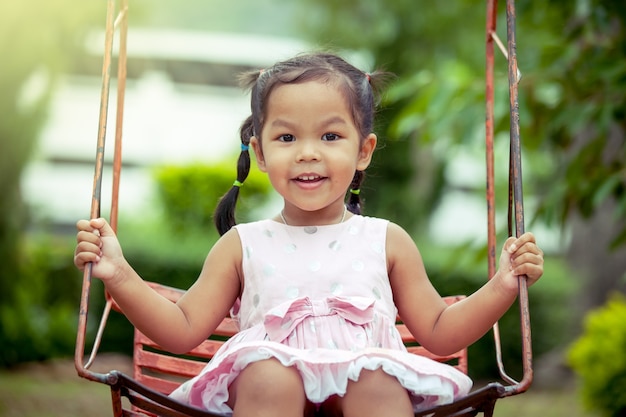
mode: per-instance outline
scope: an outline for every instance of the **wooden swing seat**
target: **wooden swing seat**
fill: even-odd
[[[111,388],[113,404],[113,413],[115,417],[156,415],[177,417],[190,416],[206,417],[218,415],[185,405],[171,399],[167,396],[186,380],[198,375],[203,368],[227,339],[237,333],[237,327],[231,318],[225,317],[211,337],[185,355],[173,355],[167,352],[136,328],[134,332],[133,361],[133,374],[132,378],[118,371],[111,371],[106,376],[105,381]],[[494,383],[474,392],[463,399],[454,403],[419,412],[414,416],[474,416],[481,412],[491,417],[496,400],[504,394],[504,386]],[[467,375],[468,363],[468,349],[465,348],[451,355],[443,356],[434,354],[419,345],[403,323],[398,319],[396,326],[408,351],[450,365]],[[150,282],[151,287],[172,302],[176,302],[185,291]],[[460,300],[465,296],[451,296],[443,298],[449,305]],[[109,298],[113,310],[119,311],[119,306]],[[128,403],[121,400],[127,397]]]

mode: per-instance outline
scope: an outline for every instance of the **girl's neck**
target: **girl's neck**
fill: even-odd
[[[284,224],[288,226],[313,226],[330,225],[343,223],[346,219],[347,215],[347,207],[343,204],[343,209],[340,215],[338,215],[326,222],[322,221],[317,217],[315,217],[315,221],[312,223],[305,221],[293,219],[285,215],[285,211],[284,209],[279,213],[280,217],[280,221]],[[313,219],[313,217],[310,218]]]

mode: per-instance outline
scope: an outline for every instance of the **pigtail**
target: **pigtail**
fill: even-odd
[[[265,71],[266,70],[260,69],[262,70],[251,70],[245,71],[239,74],[237,78],[239,86],[244,90],[248,90],[253,88],[258,80]]]
[[[365,175],[364,171],[357,170],[354,175],[351,185],[350,185],[348,201],[347,205],[347,209],[354,214],[358,215],[362,214],[362,204],[360,196],[361,190],[361,185],[363,181]]]
[[[392,80],[396,78],[395,74],[382,70],[376,70],[370,73],[365,73],[365,77],[366,81],[371,88],[375,106],[381,105],[380,104],[383,93],[387,88],[389,84]]]
[[[236,204],[238,199],[240,188],[246,180],[250,170],[250,160],[249,147],[250,139],[253,134],[252,121],[252,116],[249,116],[244,122],[240,128],[241,150],[237,164],[237,175],[232,187],[220,200],[216,208],[214,215],[214,223],[220,235],[224,234],[232,228],[236,224],[235,215]]]
[[[375,111],[380,99],[381,93],[388,81],[392,76],[392,74],[384,71],[375,71],[371,73],[358,73],[354,82],[357,85],[356,90],[356,96],[358,97],[359,111],[354,113],[354,118],[359,121],[359,130],[363,136],[373,131],[373,123]],[[354,214],[361,215],[363,210],[363,203],[360,195],[361,191],[361,185],[364,179],[365,175],[364,171],[357,170],[350,185],[347,205],[347,209]]]

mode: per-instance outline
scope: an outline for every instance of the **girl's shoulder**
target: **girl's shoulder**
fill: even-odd
[[[256,231],[272,229],[278,227],[283,224],[271,219],[264,219],[262,220],[254,221],[250,222],[242,223],[235,225],[232,229],[236,231],[240,234],[250,233]]]
[[[416,247],[414,240],[404,228],[397,224],[387,219],[356,215],[351,218],[357,218],[356,220],[361,222],[367,229],[384,234],[388,254],[396,253],[398,248],[406,247],[407,245]]]
[[[408,234],[402,227],[395,223],[387,219],[381,218],[364,216],[360,215],[355,215],[351,218],[354,218],[362,224],[375,228],[384,228],[388,238],[407,238]]]
[[[354,214],[346,222],[352,222],[370,227],[385,227],[391,223],[389,220],[381,218]]]
[[[245,245],[247,243],[264,240],[264,238],[271,237],[281,234],[279,229],[284,226],[283,224],[271,219],[261,220],[238,224],[232,227],[231,231],[237,234],[241,244]]]
[[[402,245],[410,243],[410,244],[415,245],[415,243],[413,239],[405,229],[401,226],[391,221],[386,221],[387,227],[387,239],[388,243],[394,243]]]
[[[259,225],[263,225],[271,222],[273,223],[277,223],[273,220],[271,219],[261,219],[263,220],[251,221],[252,222],[239,223],[232,227],[235,229],[247,228],[252,227],[258,227]]]

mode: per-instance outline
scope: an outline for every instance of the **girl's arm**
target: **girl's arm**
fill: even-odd
[[[228,232],[217,242],[208,255],[198,279],[176,304],[163,297],[147,285],[128,263],[124,257],[118,241],[112,229],[104,219],[78,221],[77,245],[74,259],[77,267],[82,270],[88,262],[93,262],[92,274],[103,281],[107,290],[131,322],[146,335],[167,350],[176,353],[184,353],[196,346],[212,333],[226,315],[239,293],[241,270],[241,248],[238,235],[234,229]]]
[[[390,223],[387,238],[387,247],[388,269],[395,302],[401,317],[418,342],[432,352],[443,355],[455,352],[473,343],[485,334],[509,308],[517,297],[519,275],[527,275],[529,286],[538,280],[543,272],[543,252],[536,246],[534,236],[528,232],[517,239],[512,237],[507,240],[501,253],[499,269],[493,278],[472,295],[448,307],[428,279],[420,253],[409,235],[397,225]]]

